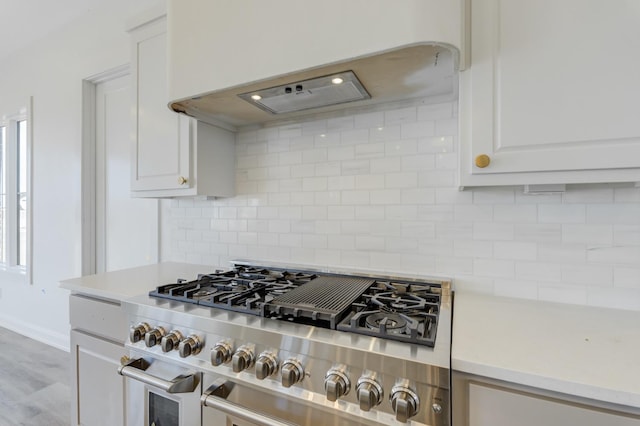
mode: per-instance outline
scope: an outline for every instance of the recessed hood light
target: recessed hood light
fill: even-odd
[[[347,71],[301,81],[297,81],[282,85],[244,93],[237,95],[242,99],[260,108],[273,114],[280,114],[317,108],[368,99],[371,97],[353,71]]]

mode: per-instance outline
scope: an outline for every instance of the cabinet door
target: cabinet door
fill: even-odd
[[[635,2],[587,0],[541,1],[515,0],[472,0],[472,48],[470,69],[461,73],[461,180],[461,186],[543,183],[607,182],[640,180],[640,121],[638,117],[638,102],[640,90],[640,7]],[[474,164],[476,157],[483,154],[489,156],[490,164],[482,169]]]
[[[161,18],[132,31],[132,64],[134,102],[134,139],[132,157],[132,190],[137,191],[189,188],[192,180],[190,174],[190,119],[168,110],[167,71],[166,20]]]
[[[640,426],[640,419],[616,414],[602,410],[591,409],[587,407],[545,398],[539,398],[516,392],[474,384],[469,384],[469,426],[511,426],[515,425],[524,426],[562,426],[571,425],[594,426]]]
[[[120,358],[125,354],[124,345],[101,339],[72,329],[71,338],[72,371],[74,371],[72,387],[72,424],[88,426],[102,426],[123,425],[125,417],[124,404],[125,381],[123,377],[117,374],[117,369],[120,364]]]

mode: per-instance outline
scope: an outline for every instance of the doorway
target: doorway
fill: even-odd
[[[82,270],[85,275],[156,263],[159,257],[159,209],[158,200],[131,197],[130,170],[132,126],[131,108],[132,94],[128,67],[120,67],[84,80],[83,155],[83,227]]]

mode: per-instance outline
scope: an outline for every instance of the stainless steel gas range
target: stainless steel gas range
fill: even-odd
[[[118,372],[127,378],[127,424],[164,426],[177,425],[314,425],[450,425],[450,357],[452,301],[451,284],[448,280],[321,271],[258,265],[236,262],[231,270],[199,275],[196,279],[160,285],[148,294],[124,302],[131,327],[128,354]]]

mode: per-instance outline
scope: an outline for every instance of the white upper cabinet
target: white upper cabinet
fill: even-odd
[[[132,195],[138,197],[166,197],[203,195],[210,196],[230,196],[234,194],[235,184],[235,167],[234,134],[227,130],[208,125],[175,113],[168,108],[166,20],[164,16],[136,26],[130,30],[132,46],[133,104],[133,144],[131,164],[131,181]]]
[[[460,186],[640,181],[640,12],[640,3],[632,1],[572,0],[471,0],[471,66],[460,74],[460,135],[461,145]],[[484,168],[475,162],[488,157],[490,161]]]

